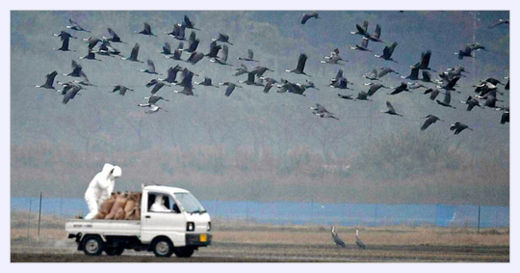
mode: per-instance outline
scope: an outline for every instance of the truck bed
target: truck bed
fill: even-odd
[[[140,235],[141,227],[141,220],[114,220],[94,219],[90,220],[80,219],[68,219],[65,224],[65,229],[68,234],[76,234],[78,233],[87,234],[91,233],[105,235],[134,236]]]

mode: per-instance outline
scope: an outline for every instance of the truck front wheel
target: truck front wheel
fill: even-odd
[[[83,250],[86,255],[93,256],[99,256],[102,252],[104,248],[104,244],[100,237],[98,236],[87,236],[83,241]]]
[[[173,253],[173,245],[169,239],[162,237],[160,237],[155,240],[152,246],[152,249],[156,257],[170,257]]]
[[[178,247],[177,249],[176,247],[174,251],[176,256],[182,258],[188,258],[192,256],[194,252],[194,248],[190,247]]]

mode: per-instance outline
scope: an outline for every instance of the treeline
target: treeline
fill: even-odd
[[[138,190],[141,184],[162,184],[184,187],[192,191],[203,200],[295,201],[369,203],[425,203],[509,205],[509,149],[493,149],[486,153],[476,153],[464,147],[443,145],[437,136],[420,136],[404,132],[398,134],[377,137],[348,156],[337,156],[332,150],[326,154],[306,146],[293,146],[283,155],[275,155],[270,147],[240,146],[233,150],[223,146],[195,146],[183,148],[179,147],[153,147],[144,151],[103,153],[99,152],[81,152],[69,147],[57,146],[45,141],[28,145],[11,145],[11,195],[16,196],[37,196],[41,190],[48,196],[63,197],[82,197],[85,189],[92,178],[101,168],[105,161],[122,166],[123,175],[116,185],[116,190]]]

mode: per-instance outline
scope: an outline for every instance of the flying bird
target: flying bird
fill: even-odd
[[[380,38],[381,32],[381,28],[379,24],[377,24],[375,30],[374,29],[374,34],[368,34],[367,38],[372,41],[377,42],[383,42]]]
[[[62,91],[62,95],[64,95],[62,102],[64,104],[66,104],[76,96],[82,88],[81,86],[73,83],[66,85]]]
[[[136,62],[142,62],[137,59],[140,46],[137,42],[132,49],[131,52],[130,56],[126,58],[121,58],[124,60],[128,60]]]
[[[140,34],[151,36],[156,36],[156,35],[152,33],[150,24],[146,22],[142,25],[144,25],[144,27],[142,31],[138,32]]]
[[[229,41],[229,35],[221,33],[219,33],[218,38],[217,38],[213,40],[225,43],[229,43],[230,45],[234,45],[230,42]]]
[[[95,53],[91,50],[89,48],[87,55],[79,58],[80,59],[94,60],[101,61],[101,60],[95,58]]]
[[[42,85],[36,85],[35,87],[41,88],[54,89],[56,88],[53,86],[54,80],[57,74],[57,72],[55,71],[52,72],[46,75],[46,80],[44,84]]]
[[[183,71],[183,78],[180,84],[178,84],[184,87],[182,91],[180,91],[174,90],[175,93],[178,93],[190,96],[192,96],[194,95],[193,90],[192,79],[194,74],[193,72],[186,69],[184,70]]]
[[[182,68],[178,65],[174,66],[176,67],[170,67],[167,71],[167,75],[166,79],[159,79],[160,81],[164,81],[169,83],[173,83],[177,81],[176,80],[177,72],[181,71]]]
[[[429,64],[431,56],[431,50],[427,50],[426,52],[421,53],[421,61],[416,65],[419,69],[424,70],[431,70],[431,68],[429,68]]]
[[[391,68],[387,67],[381,67],[380,69],[377,77],[380,79],[386,75],[390,73],[392,73],[399,74],[399,73],[395,71]]]
[[[162,47],[162,51],[159,53],[166,55],[170,55],[172,54],[171,49],[171,47],[169,43],[167,42],[166,41]]]
[[[358,24],[356,24],[356,31],[351,32],[351,34],[356,35],[356,34],[360,35],[365,36],[365,37],[369,35],[368,32],[368,21],[365,20],[363,23],[363,25],[361,26]]]
[[[166,83],[157,79],[152,79],[144,86],[149,87],[153,87],[151,91],[151,93],[152,95],[158,92],[162,87],[166,85]]]
[[[322,57],[326,60],[324,61],[320,61],[321,63],[332,64],[341,64],[338,62],[342,61],[344,62],[346,61],[342,59],[339,54],[339,49],[337,48],[335,48],[330,54],[329,56]]]
[[[154,104],[150,104],[149,109],[144,112],[148,114],[154,113],[160,110],[161,108],[162,110],[168,112],[165,109],[159,106]]]
[[[181,60],[181,57],[183,49],[183,42],[180,42],[177,48],[174,52],[172,56],[166,58],[170,58],[176,60]]]
[[[187,15],[184,15],[184,24],[188,29],[201,30],[197,28],[195,28],[194,24],[189,18]]]
[[[409,91],[408,88],[408,87],[407,83],[403,82],[401,82],[401,84],[399,86],[395,87],[393,91],[389,94],[391,95],[395,95],[400,93],[404,91]]]
[[[219,58],[218,56],[214,58],[210,59],[210,62],[217,63],[223,65],[231,65],[227,63],[228,54],[228,50],[229,50],[227,45],[223,45],[221,53],[221,55]]]
[[[256,60],[254,60],[254,52],[250,49],[248,49],[248,53],[247,57],[238,57],[239,60],[255,62],[259,62]]]
[[[427,129],[430,125],[440,120],[441,121],[437,116],[430,114],[424,117],[425,118],[426,118],[425,122],[423,124],[420,129],[423,131]]]
[[[145,97],[146,100],[147,98],[147,103],[144,103],[138,104],[138,106],[143,107],[150,107],[151,105],[155,105],[158,101],[162,100],[166,101],[170,101],[168,99],[164,98],[161,96],[155,95],[153,95],[149,97]]]
[[[449,90],[445,90],[444,99],[443,101],[437,100],[436,101],[438,104],[443,106],[446,107],[454,108],[455,110],[455,107],[450,105],[451,99],[451,95]]]
[[[123,96],[124,96],[127,91],[133,91],[135,90],[126,87],[122,85],[116,85],[112,90],[112,92],[116,92],[119,91],[119,94]]]
[[[384,60],[396,62],[397,61],[393,60],[392,55],[394,51],[398,44],[396,41],[389,46],[387,44],[383,50],[383,54],[381,55],[374,55],[375,57],[384,59]]]
[[[89,32],[91,31],[87,30],[79,25],[78,23],[73,20],[69,18],[69,22],[70,24],[66,26],[67,29],[71,29],[77,31],[82,31]]]
[[[73,71],[67,74],[64,74],[65,76],[78,77],[86,76],[82,70],[82,66],[73,60],[72,61],[71,65],[73,70]]]
[[[303,71],[304,69],[307,58],[307,55],[302,53],[303,54],[300,54],[298,61],[297,66],[295,69],[291,70],[288,70],[287,68],[286,72],[291,72],[297,74],[301,74],[308,75]]]
[[[467,125],[460,122],[456,122],[450,125],[450,129],[452,132],[453,130],[455,135],[459,134],[460,132],[466,129],[473,130],[473,129],[467,126]]]
[[[410,65],[411,70],[410,75],[406,76],[407,77],[401,76],[403,79],[418,80],[419,78],[419,67],[415,65],[411,66]]]
[[[197,38],[196,37],[195,32],[192,32],[189,37],[188,42],[188,48],[184,49],[184,51],[191,53],[196,51],[200,42],[201,41]]]
[[[186,25],[184,24],[177,24],[179,23],[175,24],[174,25],[172,32],[166,34],[170,35],[168,36],[172,36],[175,38],[179,40],[185,40],[185,31]]]
[[[361,41],[361,45],[356,45],[349,47],[353,50],[367,51],[371,51],[372,50],[368,49],[368,38],[364,37],[362,37]]]
[[[257,66],[250,72],[254,72],[257,76],[262,77],[265,72],[268,71],[272,72],[275,71],[271,69],[263,66]]]
[[[62,31],[58,34],[54,34],[54,36],[59,37],[62,42],[62,44],[60,48],[59,48],[55,50],[65,51],[69,51],[69,44],[70,38],[78,39],[67,32],[63,31]]]
[[[230,82],[223,82],[225,83],[221,83],[218,85],[222,85],[229,86],[226,88],[225,95],[227,97],[229,97],[232,93],[236,87],[241,88],[241,86],[235,84]]]
[[[151,74],[158,74],[155,69],[155,64],[154,66],[153,60],[152,62],[149,58],[147,61],[147,64],[148,68],[140,71],[143,72]]]
[[[186,61],[194,65],[198,62],[203,59],[204,55],[203,53],[197,52],[192,52],[188,59]]]
[[[375,94],[380,88],[384,88],[388,89],[388,87],[387,87],[382,84],[375,84],[371,85],[367,93],[368,96],[371,96]]]
[[[107,30],[109,34],[112,37],[107,38],[107,40],[113,42],[118,43],[122,43],[121,39],[120,38],[116,32],[112,29],[111,28],[107,28]]]
[[[461,101],[461,103],[466,104],[467,104],[467,108],[466,109],[467,111],[471,111],[475,106],[481,107],[479,101],[475,98],[469,95],[466,101]]]
[[[218,87],[218,85],[213,85],[212,80],[212,79],[208,77],[204,77],[204,80],[201,82],[195,82],[195,84],[200,85],[207,86],[211,86],[219,88]]]
[[[465,57],[469,57],[474,58],[474,57],[472,53],[473,49],[469,46],[465,46],[464,49],[458,50],[460,51],[453,53],[456,55],[457,55],[459,60],[461,60]]]
[[[392,105],[389,101],[386,101],[387,111],[381,111],[384,113],[392,115],[402,116],[401,114],[397,113]]]
[[[306,13],[302,15],[301,21],[300,21],[302,25],[304,24],[311,18],[319,19],[319,14],[317,12],[313,12],[311,13]]]
[[[489,29],[494,28],[501,25],[509,25],[509,19],[504,19],[500,18],[499,20],[492,24],[493,25],[488,26]]]

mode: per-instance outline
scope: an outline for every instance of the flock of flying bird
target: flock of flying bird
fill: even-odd
[[[362,76],[371,82],[365,84],[369,90],[360,92],[355,96],[338,93],[339,99],[352,100],[367,100],[381,89],[393,89],[388,95],[392,96],[415,89],[424,88],[424,93],[441,107],[454,108],[451,104],[451,93],[456,91],[457,83],[465,73],[464,67],[458,66],[439,73],[436,80],[432,75],[433,69],[429,67],[432,52],[428,50],[421,54],[419,62],[410,66],[410,75],[400,77],[413,82],[401,82],[398,86],[391,88],[381,83],[381,79],[387,75],[400,73],[389,67],[376,68]],[[221,33],[210,42],[210,51],[206,54],[196,50],[200,42],[195,31],[200,31],[188,17],[184,16],[183,21],[174,25],[172,32],[166,34],[180,41],[178,47],[173,50],[167,41],[159,52],[171,60],[188,62],[194,65],[205,57],[209,58],[210,62],[224,66],[233,66],[227,62],[229,47],[233,45],[228,35]],[[173,92],[193,96],[193,78],[197,74],[177,64],[168,69],[166,79],[154,78],[144,85],[151,88],[150,96],[145,97],[146,102],[137,104],[141,107],[147,107],[146,113],[153,113],[163,109],[158,104],[159,100],[170,101],[156,93],[165,86],[182,86],[182,90]],[[235,71],[234,76],[247,75],[247,80],[237,82],[245,85],[262,86],[264,93],[268,93],[272,87],[278,87],[278,93],[291,93],[305,96],[305,91],[310,88],[316,88],[313,82],[307,80],[303,83],[294,83],[284,79],[278,81],[263,74],[274,71],[261,65],[251,69],[242,63]],[[471,111],[475,106],[483,108],[487,107],[503,111],[500,121],[501,125],[509,121],[509,107],[497,106],[498,96],[504,94],[498,90],[498,85],[503,85],[505,90],[509,90],[509,78],[506,83],[491,77],[474,84],[476,94],[460,102],[467,105],[466,110]],[[140,45],[136,42],[127,58],[111,44],[124,42],[113,29],[107,27],[108,37],[90,37],[84,40],[87,45],[87,55],[79,58],[83,60],[98,60],[95,55],[108,56],[119,56],[122,60],[143,63],[138,57]],[[87,86],[92,86],[80,64],[72,60],[72,72],[63,75],[82,79],[57,83],[64,87],[58,91],[63,97],[62,103],[66,104]],[[372,51],[368,46],[369,42],[384,43],[381,37],[381,26],[377,24],[373,33],[369,33],[368,22],[364,21],[362,25],[356,24],[356,30],[350,34],[362,36],[360,44],[351,46],[351,50]],[[236,88],[242,88],[242,86],[232,82],[225,82],[215,85],[210,77],[205,77],[202,81],[194,83],[198,85],[218,87],[222,85],[227,86],[224,95],[229,97]],[[458,59],[469,57],[474,58],[473,51],[486,51],[485,47],[478,43],[472,43],[455,53]],[[343,70],[339,69],[335,77],[331,79],[329,87],[346,90],[352,83],[343,76]],[[323,57],[322,64],[340,64],[345,61],[340,55],[339,49],[335,48],[328,56]],[[398,44],[394,42],[384,47],[382,54],[373,56],[390,62],[397,62],[391,57]],[[69,41],[77,38],[68,32],[62,31],[54,36],[60,37],[62,44],[56,50],[69,51]],[[311,108],[314,114],[322,118],[339,119],[322,105],[318,104]],[[285,72],[307,75],[304,70],[308,55],[301,53],[295,69],[289,69]],[[54,82],[58,72],[54,71],[46,75],[45,83],[36,87],[55,89]],[[433,114],[428,114],[420,129],[424,130],[441,119]],[[78,32],[91,32],[70,18],[66,28]],[[472,130],[469,126],[460,122],[456,122],[450,125],[450,130],[457,134],[466,129]],[[237,58],[242,62],[257,63],[253,51],[249,49],[246,56]],[[386,101],[386,109],[383,113],[396,116],[402,116],[393,106],[390,101]],[[158,75],[152,60],[146,60],[147,68],[140,71],[153,75]],[[333,242],[338,246],[345,247],[345,243],[340,239],[333,225],[331,231]],[[317,11],[301,16],[301,25],[306,24],[311,18],[320,19]],[[158,36],[152,32],[151,24],[144,23],[143,30],[135,33],[142,35]],[[112,92],[118,92],[121,96],[132,89],[119,84],[113,87]],[[356,230],[356,245],[361,248],[366,248],[365,244],[360,240],[358,230]],[[509,20],[501,19],[488,28],[509,24]],[[441,92],[445,97],[441,100],[436,98]],[[182,80],[177,79],[178,72],[182,75]],[[191,32],[188,37],[186,32],[189,28]],[[188,58],[181,58],[187,54]]]
[[[430,72],[436,71],[428,66],[433,52],[429,50],[422,53],[420,61],[410,67],[410,75],[400,77],[409,81],[392,88],[386,86],[379,81],[388,74],[400,74],[389,67],[376,68],[362,76],[369,81],[367,91],[361,91],[355,96],[338,93],[339,99],[352,100],[367,100],[381,89],[393,89],[388,95],[396,95],[412,89],[424,88],[424,94],[429,94],[429,98],[442,107],[455,108],[451,103],[451,93],[455,91],[459,79],[464,76],[464,67],[458,66],[439,73],[439,78],[435,80]],[[194,31],[200,31],[185,14],[182,22],[175,24],[172,31],[166,34],[180,41],[177,48],[172,50],[170,43],[165,42],[160,53],[173,60],[189,62],[194,65],[205,57],[209,58],[210,62],[224,66],[233,66],[227,62],[229,46],[233,46],[228,35],[221,33],[210,42],[209,52],[205,54],[197,50],[200,41]],[[199,75],[177,64],[168,69],[166,79],[154,78],[144,85],[151,88],[150,96],[145,97],[146,102],[137,104],[141,107],[147,107],[146,113],[153,113],[163,109],[158,104],[159,100],[169,101],[156,93],[165,86],[182,86],[182,90],[173,92],[186,95],[194,95],[193,77]],[[247,80],[237,82],[246,85],[263,86],[263,92],[268,93],[272,87],[278,87],[278,93],[291,93],[305,96],[304,92],[310,88],[316,88],[313,82],[307,80],[303,83],[294,83],[282,78],[280,81],[264,76],[265,72],[274,70],[263,66],[256,66],[253,70],[242,64],[235,69],[234,77],[247,73]],[[467,104],[466,110],[470,111],[475,107],[488,107],[503,111],[500,121],[503,124],[509,121],[509,107],[497,106],[497,94],[504,94],[498,90],[498,85],[504,85],[504,89],[509,90],[509,78],[506,83],[491,77],[474,85],[476,95],[470,96],[462,103]],[[98,60],[95,55],[108,56],[119,56],[122,60],[143,63],[138,57],[140,46],[136,42],[128,57],[124,57],[112,44],[117,43],[124,43],[118,34],[111,28],[107,28],[108,36],[83,38],[87,45],[87,55],[78,58],[84,60]],[[62,103],[66,104],[87,86],[93,86],[77,61],[72,60],[72,72],[63,75],[82,79],[64,82],[56,81],[64,87],[58,91],[63,97]],[[381,26],[377,24],[373,32],[369,32],[367,20],[362,25],[356,24],[356,30],[350,34],[362,36],[360,45],[352,45],[351,50],[373,51],[367,47],[369,42],[384,43],[381,37]],[[211,78],[205,76],[203,80],[194,84],[198,85],[218,87],[222,85],[227,86],[224,95],[229,97],[236,88],[242,88],[242,86],[230,81],[215,85]],[[466,57],[474,57],[473,51],[486,51],[485,47],[478,43],[472,43],[455,53],[459,59]],[[330,88],[347,89],[352,83],[343,76],[343,70],[339,69],[336,75],[330,82]],[[78,38],[66,31],[62,31],[58,34],[53,34],[61,39],[61,46],[55,50],[69,51],[69,40]],[[335,48],[328,56],[323,57],[322,64],[340,64],[345,61],[340,55],[339,49]],[[398,44],[394,42],[384,47],[382,54],[373,56],[391,62],[397,62],[391,57]],[[312,108],[313,114],[323,118],[339,119],[322,105],[317,104]],[[307,75],[304,70],[308,55],[301,53],[295,69],[287,69],[286,72]],[[55,89],[54,82],[58,72],[54,71],[46,75],[45,83],[36,87]],[[91,32],[70,18],[66,28],[78,32]],[[442,120],[433,114],[429,114],[420,128],[424,130],[434,123]],[[460,122],[455,122],[449,127],[456,135],[465,129],[472,130],[469,126]],[[237,58],[242,62],[257,63],[253,51],[249,49],[246,56]],[[158,75],[152,60],[146,60],[147,68],[140,71],[153,75]],[[135,91],[123,85],[116,84],[111,91],[124,95],[128,91]],[[386,111],[380,111],[390,115],[400,116],[390,101],[386,101]],[[144,23],[143,30],[135,33],[142,35],[155,36],[149,23]],[[316,11],[302,16],[300,21],[302,25],[312,18],[316,19],[320,18]],[[507,19],[502,19],[488,27],[492,28],[509,23]],[[442,91],[444,99],[435,99]],[[182,80],[177,79],[178,72],[182,75]],[[189,55],[186,59],[181,58],[185,53]],[[187,36],[187,30],[192,32]],[[185,41],[188,45],[184,46]]]

